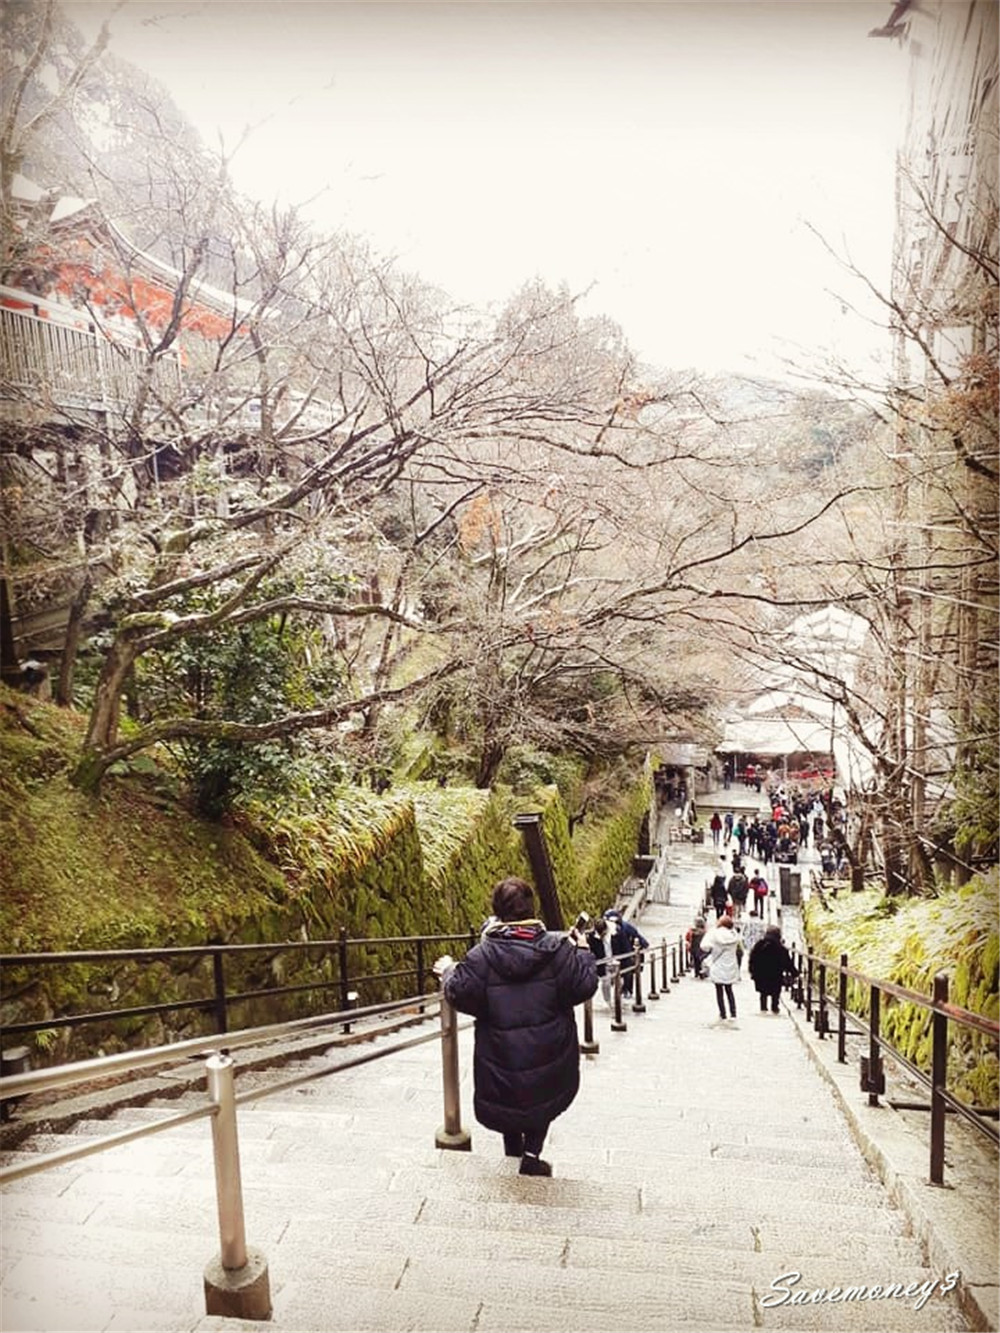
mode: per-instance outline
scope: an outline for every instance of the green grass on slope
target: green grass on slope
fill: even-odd
[[[286,893],[281,876],[235,830],[197,820],[171,792],[167,778],[146,759],[123,777],[107,777],[98,796],[87,796],[72,787],[67,776],[82,741],[85,721],[81,716],[0,687],[0,947],[7,952],[200,943],[225,932],[227,923],[261,913]]]

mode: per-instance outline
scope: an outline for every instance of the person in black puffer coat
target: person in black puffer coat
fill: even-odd
[[[787,977],[795,971],[795,965],[787,948],[782,942],[780,928],[776,926],[769,926],[762,937],[754,944],[750,952],[748,967],[758,993],[761,1013],[766,1013],[769,998],[772,1013],[777,1014],[779,1010],[779,997],[783,983]]]
[[[532,886],[513,876],[497,884],[491,901],[496,920],[487,926],[480,941],[461,961],[443,971],[445,997],[457,1010],[475,1017],[474,1070],[474,1112],[479,1123],[503,1135],[506,1155],[521,1157],[520,1174],[551,1176],[551,1166],[539,1157],[551,1121],[570,1106],[579,1088],[579,1043],[573,1007],[595,994],[598,982],[596,963],[584,937],[550,932],[535,918]]]

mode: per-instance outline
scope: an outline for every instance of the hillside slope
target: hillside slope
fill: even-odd
[[[283,904],[288,892],[283,877],[236,829],[196,819],[173,788],[168,776],[149,760],[137,760],[126,774],[109,777],[98,796],[86,796],[68,783],[67,767],[82,738],[85,718],[0,687],[0,941],[5,951],[35,951],[198,942],[226,932],[227,923]]]

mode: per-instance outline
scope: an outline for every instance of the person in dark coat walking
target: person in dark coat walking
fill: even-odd
[[[734,920],[739,920],[744,911],[749,891],[749,882],[740,865],[739,869],[734,867],[734,874],[729,878],[728,889],[729,898],[733,905],[733,914]]]
[[[706,931],[706,921],[704,917],[699,915],[686,933],[685,939],[688,946],[692,967],[697,978],[703,980],[705,975],[702,971],[702,966],[704,955],[701,947]]]
[[[779,1010],[779,997],[784,979],[795,971],[795,965],[788,950],[781,940],[780,927],[775,925],[767,928],[764,934],[754,945],[750,952],[748,968],[759,996],[761,1013],[766,1013],[769,998],[772,1013],[777,1014]]]
[[[725,913],[728,900],[727,878],[725,873],[726,863],[726,855],[721,855],[718,869],[709,890],[709,894],[715,911],[716,919],[718,919]]]
[[[579,1041],[573,1009],[596,992],[598,979],[595,959],[583,935],[549,932],[534,915],[534,890],[523,880],[513,877],[501,881],[494,890],[492,904],[496,921],[487,927],[480,941],[456,964],[442,969],[445,997],[457,1010],[475,1017],[474,1067],[474,1112],[480,1124],[502,1134],[506,1156],[521,1156],[520,1174],[550,1176],[553,1169],[540,1155],[550,1123],[573,1102],[579,1087]]]

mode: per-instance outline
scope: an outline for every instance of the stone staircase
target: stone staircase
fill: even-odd
[[[637,1015],[626,1009],[628,1032],[614,1033],[599,999],[594,1016],[600,1054],[584,1059],[580,1097],[553,1126],[546,1152],[556,1171],[552,1180],[520,1177],[498,1140],[471,1120],[471,1030],[460,1034],[463,1124],[472,1131],[472,1153],[437,1151],[433,1135],[443,1119],[440,1050],[434,1041],[249,1104],[238,1111],[247,1241],[267,1255],[276,1330],[416,1330],[420,1333],[607,1333],[645,1330],[860,1329],[940,1332],[968,1328],[954,1295],[942,1293],[916,1239],[859,1152],[828,1086],[817,1076],[788,1017],[760,1017],[748,982],[736,988],[742,1012],[736,1025],[717,1025],[711,985],[687,977]],[[249,1330],[259,1325],[204,1314],[202,1271],[218,1251],[210,1127],[202,1120],[17,1182],[3,1191],[2,1322],[3,1330]],[[74,1138],[173,1114],[203,1099],[187,1093],[73,1126]],[[909,1297],[791,1303],[820,1289],[867,1287],[913,1284]],[[643,917],[646,936],[677,938],[677,903]],[[6,1160],[65,1144],[67,1136],[37,1136]],[[273,1076],[249,1070],[237,1079],[238,1089],[293,1072],[288,1066]],[[342,1050],[301,1061],[303,1070],[330,1067]],[[916,1309],[923,1283],[935,1291]]]

